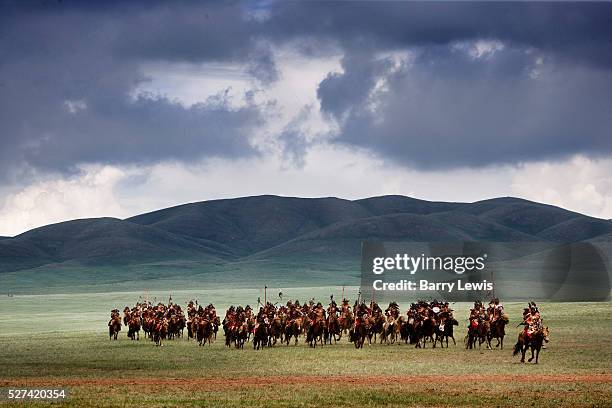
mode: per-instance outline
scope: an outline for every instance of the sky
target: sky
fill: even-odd
[[[42,225],[77,218],[108,216],[121,218],[186,202],[264,194],[306,197],[332,196],[350,199],[398,193],[427,200],[470,202],[500,196],[516,196],[608,219],[612,216],[612,3],[564,2],[291,2],[271,1],[249,2],[135,1],[87,2],[41,0],[0,4],[0,235],[12,236]]]

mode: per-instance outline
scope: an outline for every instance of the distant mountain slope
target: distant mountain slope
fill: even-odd
[[[500,242],[533,241],[538,238],[504,226],[487,219],[482,219],[474,215],[451,211],[452,212],[433,213],[426,215],[401,213],[378,216],[336,223],[324,228],[303,235],[293,240],[260,253],[256,257],[268,258],[272,256],[282,256],[287,253],[330,253],[337,242],[342,242],[344,253],[348,243],[354,249],[351,254],[358,256],[361,242],[365,240],[384,241],[446,242],[459,241],[495,241]],[[325,249],[325,245],[332,248]]]
[[[143,214],[124,220],[101,218],[70,221],[38,228],[12,238],[0,239],[0,271],[11,271],[55,264],[94,265],[122,265],[195,259],[221,262],[260,258],[280,259],[289,254],[293,256],[324,254],[344,257],[358,255],[361,241],[366,239],[393,241],[446,241],[463,240],[486,241],[531,241],[574,242],[584,240],[608,240],[612,233],[612,223],[555,207],[510,197],[498,198],[471,203],[432,202],[401,196],[382,196],[352,201],[335,198],[292,198],[267,195],[192,203]]]
[[[507,227],[524,233],[534,235],[548,228],[577,217],[587,217],[580,214],[556,207],[515,198],[506,197],[480,201],[462,207],[461,211],[476,215],[482,218],[487,218]],[[604,220],[598,220],[604,222]]]
[[[11,239],[0,241],[0,270],[13,270],[23,265],[33,267],[51,263],[60,263],[70,261],[78,261],[84,264],[92,262],[112,264],[136,262],[170,258],[189,258],[198,257],[204,254],[219,254],[215,249],[197,242],[157,229],[111,218],[98,218],[96,219],[83,219],[54,224],[32,230]]]
[[[604,236],[608,234],[612,234],[612,222],[608,222],[598,219],[584,216],[580,216],[555,225],[540,232],[537,235],[543,238],[557,242],[567,242],[589,240],[600,236]]]
[[[450,211],[459,209],[469,205],[462,203],[433,202],[395,195],[385,196],[368,198],[354,201],[370,212],[373,215],[384,215],[400,213],[405,213],[425,215],[432,213]]]
[[[323,198],[309,199],[272,196],[258,196],[236,199],[218,200],[189,204],[161,210],[127,219],[133,223],[152,226],[173,233],[217,242],[232,248],[236,255],[245,255],[278,245],[305,233],[316,230],[336,222],[363,218],[370,215],[368,211],[355,202],[333,198]]]

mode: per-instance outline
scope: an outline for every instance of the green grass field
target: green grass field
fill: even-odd
[[[63,404],[70,406],[252,406],[256,407],[285,406],[457,406],[610,406],[612,402],[612,303],[553,303],[541,305],[546,324],[551,328],[551,341],[541,355],[540,365],[522,364],[512,354],[522,303],[507,304],[507,309],[511,318],[504,350],[465,350],[462,344],[469,303],[454,304],[455,314],[461,322],[457,332],[458,345],[445,349],[418,349],[405,345],[373,345],[358,351],[344,339],[337,345],[311,349],[303,344],[296,346],[280,346],[255,352],[248,343],[243,351],[224,347],[222,335],[211,347],[200,347],[184,339],[168,341],[162,349],[143,339],[138,342],[128,340],[124,329],[118,341],[108,341],[105,310],[100,315],[80,314],[78,303],[85,309],[99,305],[94,298],[92,306],[83,307],[82,299],[56,299],[56,305],[48,296],[29,298],[12,298],[12,308],[7,308],[8,299],[1,301],[0,387],[66,387],[71,395]],[[93,319],[73,330],[65,323],[59,331],[52,331],[55,323],[64,319],[75,322],[79,318]],[[4,402],[0,404],[24,406],[24,402]],[[30,331],[26,328],[28,314],[32,317]],[[37,406],[51,403],[38,401]]]

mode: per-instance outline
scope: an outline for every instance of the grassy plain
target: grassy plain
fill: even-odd
[[[511,353],[522,303],[507,304],[511,320],[504,350],[465,350],[461,345],[469,303],[456,303],[453,308],[461,323],[457,332],[458,346],[419,350],[407,345],[373,345],[357,351],[345,338],[337,345],[313,349],[301,344],[297,346],[282,346],[256,351],[248,343],[244,350],[228,349],[223,345],[222,336],[210,347],[200,347],[183,339],[168,342],[160,349],[147,340],[130,341],[123,330],[118,341],[108,341],[104,315],[81,315],[77,305],[82,299],[60,300],[61,309],[44,295],[7,309],[7,300],[0,301],[0,367],[0,387],[67,387],[71,396],[61,405],[74,406],[241,406],[265,407],[284,406],[311,407],[331,406],[608,406],[612,405],[612,303],[550,303],[541,305],[546,323],[551,329],[551,341],[541,355],[540,364],[521,364]],[[74,330],[53,330],[54,323],[66,318],[76,322],[79,318],[93,319]],[[10,329],[28,314],[34,323],[29,331],[18,325],[18,330]],[[23,402],[4,401],[0,404],[23,406]],[[93,294],[88,294],[95,306],[101,301]],[[51,402],[38,402],[43,407]]]

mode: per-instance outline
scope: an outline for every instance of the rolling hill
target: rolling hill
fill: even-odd
[[[327,283],[331,274],[340,274],[342,282],[358,282],[361,241],[366,240],[389,241],[467,241],[567,243],[585,241],[601,244],[611,242],[612,222],[587,216],[560,208],[516,198],[506,197],[470,203],[432,202],[401,196],[384,196],[351,201],[337,198],[293,198],[270,195],[190,203],[135,216],[127,219],[103,218],[74,220],[37,228],[14,237],[0,239],[0,283],[13,289],[61,286],[88,285],[95,289],[114,290],[118,287],[132,288],[157,283],[162,287],[179,282],[188,287],[194,282],[247,284],[257,277],[287,282]]]
[[[552,206],[509,197],[499,198],[470,203],[431,202],[402,196],[383,196],[352,201],[335,198],[294,198],[269,195],[192,203],[147,213],[123,220],[108,218],[74,220],[37,228],[17,236],[0,240],[0,271],[12,271],[52,264],[116,265],[187,259],[228,261],[313,254],[358,255],[361,241],[366,239],[386,241],[500,241],[504,242],[527,241],[571,242],[591,240],[612,234],[612,222],[583,215]]]

